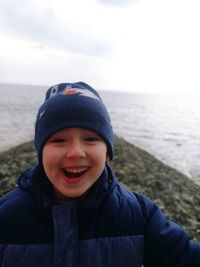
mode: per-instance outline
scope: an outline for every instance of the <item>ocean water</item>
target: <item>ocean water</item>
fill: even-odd
[[[152,95],[148,94],[125,93],[108,91],[100,91],[100,94],[108,108],[111,116],[114,132],[118,135],[123,137],[128,141],[136,145],[149,152],[165,163],[175,168],[188,176],[200,185],[200,107],[198,97]],[[0,84],[0,151],[4,151],[16,145],[32,139],[34,132],[34,124],[37,111],[44,98],[46,87],[40,86]]]

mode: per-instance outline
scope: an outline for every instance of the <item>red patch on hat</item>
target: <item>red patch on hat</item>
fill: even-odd
[[[69,95],[78,94],[79,92],[73,89],[68,89],[64,91],[63,90],[62,95]]]

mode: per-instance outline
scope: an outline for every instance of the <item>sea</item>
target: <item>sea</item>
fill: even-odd
[[[153,155],[164,163],[176,169],[189,177],[195,182],[200,185],[200,103],[198,96],[170,95],[120,92],[110,91],[99,91],[101,96],[109,111],[111,118],[115,134],[122,137],[128,141],[145,150]],[[40,105],[44,100],[45,92],[48,86],[23,85],[15,84],[0,84],[0,152],[4,151],[19,144],[33,139],[34,131],[34,124],[37,111]]]

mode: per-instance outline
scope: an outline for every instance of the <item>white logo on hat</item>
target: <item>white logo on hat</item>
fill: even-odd
[[[51,89],[50,96],[48,97],[51,97],[57,94],[57,93],[59,86],[57,85],[53,86]]]
[[[45,110],[44,110],[40,112],[39,117],[39,121],[41,119],[45,112]]]

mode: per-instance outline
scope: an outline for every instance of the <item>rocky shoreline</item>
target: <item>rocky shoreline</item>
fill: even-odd
[[[162,163],[150,154],[134,145],[129,143],[122,138],[116,137],[115,156],[112,164],[120,181],[126,185],[132,190],[144,194],[156,202],[164,212],[166,216],[179,224],[188,231],[195,240],[200,241],[200,186],[196,184],[187,177],[174,169]],[[12,189],[15,185],[16,176],[18,176],[20,172],[34,164],[36,160],[36,154],[34,150],[33,142],[29,142],[18,146],[0,154],[0,196]]]

